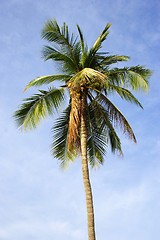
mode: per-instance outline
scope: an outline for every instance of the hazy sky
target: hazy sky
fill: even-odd
[[[77,22],[80,26],[90,46],[104,27],[106,23],[111,22],[112,26],[103,50],[108,51],[112,54],[122,54],[129,55],[132,59],[126,64],[131,65],[142,64],[154,71],[150,83],[150,92],[136,94],[144,107],[143,110],[124,102],[115,101],[129,121],[135,132],[138,143],[134,145],[122,136],[124,159],[112,155],[108,149],[104,165],[97,170],[92,170],[91,179],[93,190],[95,209],[97,240],[145,240],[160,240],[160,200],[160,130],[159,126],[160,104],[160,0],[151,1],[129,0],[78,0],[74,1],[60,0],[0,0],[0,7],[0,130],[0,240],[87,240],[86,207],[81,172],[81,164],[78,160],[70,166],[67,171],[60,170],[58,161],[52,158],[50,151],[50,146],[52,138],[50,130],[53,125],[53,119],[50,118],[42,122],[39,128],[31,132],[24,133],[19,131],[12,117],[13,113],[23,98],[37,91],[37,89],[29,90],[27,94],[22,92],[27,82],[40,75],[55,73],[56,69],[51,62],[44,62],[41,57],[41,50],[45,43],[40,36],[44,22],[50,18],[56,18],[60,25],[65,21],[69,26],[71,31],[75,32]]]

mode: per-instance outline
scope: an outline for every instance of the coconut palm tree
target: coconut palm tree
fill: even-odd
[[[142,107],[140,103],[131,91],[144,90],[148,90],[148,80],[151,74],[150,70],[140,65],[120,68],[114,67],[114,64],[119,62],[128,61],[130,57],[121,55],[111,55],[107,52],[100,51],[103,42],[106,40],[111,24],[107,24],[91,48],[88,48],[81,30],[77,24],[77,37],[69,33],[68,27],[65,22],[61,28],[55,19],[47,21],[42,31],[42,38],[48,41],[49,45],[45,46],[43,50],[43,56],[45,60],[54,60],[59,66],[60,74],[50,75],[35,78],[27,84],[25,90],[34,86],[48,85],[49,89],[41,90],[36,94],[26,99],[19,107],[14,116],[19,126],[25,130],[35,128],[39,124],[40,120],[53,113],[55,109],[58,110],[60,105],[64,100],[69,102],[60,116],[55,122],[52,129],[53,133],[52,152],[54,157],[60,160],[61,164],[64,165],[68,162],[74,160],[76,156],[81,156],[82,164],[82,169],[86,200],[88,223],[88,240],[96,240],[95,231],[93,201],[89,173],[89,165],[93,167],[103,163],[104,158],[107,146],[110,146],[113,153],[116,152],[122,154],[121,141],[116,132],[117,126],[132,140],[136,143],[136,138],[131,127],[122,112],[113,104],[109,98],[112,93],[116,93],[119,97],[136,105]]]

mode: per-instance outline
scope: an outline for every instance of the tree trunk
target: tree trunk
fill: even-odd
[[[82,165],[82,170],[84,185],[86,197],[87,216],[88,222],[88,240],[96,240],[95,232],[94,219],[94,215],[93,200],[91,186],[89,177],[89,173],[87,157],[87,137],[86,118],[86,103],[87,105],[86,96],[86,90],[82,88],[81,110],[81,147]]]

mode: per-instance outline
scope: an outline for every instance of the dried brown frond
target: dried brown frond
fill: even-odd
[[[80,131],[81,107],[81,93],[80,89],[76,88],[74,88],[74,84],[73,83],[69,85],[70,94],[71,100],[71,109],[69,121],[69,125],[68,142],[68,149],[70,152],[74,152],[79,150],[80,148]]]

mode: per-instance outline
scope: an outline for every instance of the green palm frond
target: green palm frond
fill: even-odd
[[[39,93],[32,96],[28,98],[24,99],[24,102],[15,113],[14,116],[17,122],[18,126],[23,128],[25,130],[35,128],[39,123],[41,119],[45,118],[47,114],[52,114],[54,108],[55,109],[57,110],[60,104],[64,98],[64,89],[61,88],[59,89],[50,88],[48,91],[44,91],[40,90]]]
[[[100,105],[104,106],[106,112],[111,121],[114,125],[114,126],[119,127],[121,128],[124,134],[125,134],[132,140],[136,143],[136,138],[132,129],[130,125],[125,117],[117,107],[106,97],[102,94],[99,94],[96,99],[96,102],[100,103]]]
[[[42,51],[42,58],[43,56],[44,60],[48,60],[51,59],[55,61],[59,61],[63,62],[67,61],[72,62],[74,61],[70,58],[70,56],[63,52],[61,52],[61,51],[49,46],[44,46],[43,50]]]
[[[55,61],[56,62],[60,63],[62,67],[62,71],[70,74],[70,72],[72,73],[76,72],[79,66],[78,67],[79,60],[77,60],[78,57],[74,55],[75,56],[74,57],[68,54],[65,50],[61,51],[57,50],[54,48],[49,46],[45,46],[42,52],[44,59],[46,60],[50,59]],[[78,46],[74,52],[73,50],[73,54],[75,54],[75,51],[79,51],[77,50],[79,49]]]
[[[81,60],[80,62],[81,56],[81,47],[80,42],[77,42],[72,48],[72,54],[70,55],[62,49],[62,53],[63,52],[68,55],[74,64],[73,67],[74,65],[72,72],[73,73],[78,72],[81,68]],[[63,64],[63,71],[68,72],[68,70],[70,70],[69,68],[71,67],[69,66],[67,61],[66,60]]]
[[[105,150],[107,146],[107,140],[106,135],[103,128],[102,123],[103,125],[102,120],[101,118],[97,118],[96,109],[95,110],[91,104],[88,108],[87,119],[87,129],[88,135],[87,148],[89,160],[91,167],[93,167],[103,163],[104,156],[105,154]]]
[[[73,34],[71,38],[70,37],[68,29],[68,27],[65,22],[61,28],[60,28],[56,20],[54,19],[52,20],[48,20],[45,24],[41,34],[42,38],[46,39],[47,41],[56,43],[61,45],[65,45],[69,47],[70,49],[71,43],[73,43]]]
[[[83,34],[78,24],[77,27],[79,34],[80,38],[81,50],[81,56],[80,63],[82,67],[83,69],[84,67],[84,66],[87,56],[88,52],[88,48],[87,45],[85,45]]]
[[[73,159],[75,156],[75,154],[68,151],[68,147],[69,121],[71,107],[70,104],[57,120],[52,129],[53,136],[52,149],[52,155],[59,160],[60,160],[62,168],[63,167],[67,166],[68,160],[73,160]]]
[[[80,49],[80,44],[77,40],[77,37],[74,37],[74,35],[72,33],[70,37],[67,24],[65,22],[61,28],[58,25],[58,24],[55,19],[53,20],[51,20],[47,21],[42,32],[42,37],[52,43],[56,44],[57,48],[57,52],[56,49],[52,48],[52,57],[54,60],[58,59],[59,55],[61,59],[61,57],[60,54],[67,57],[68,55],[68,59],[70,59],[75,63],[76,69],[78,72],[79,66],[80,53],[81,47]],[[66,63],[67,63],[67,61],[63,61]],[[58,56],[57,54],[58,51]],[[54,55],[54,59],[53,57]]]
[[[59,74],[57,75],[51,75],[38,77],[30,81],[26,86],[24,90],[25,91],[29,89],[30,87],[35,86],[40,86],[45,84],[49,84],[53,82],[54,81],[58,80],[66,82],[72,77],[69,75]]]
[[[109,31],[108,31],[111,25],[112,24],[107,24],[104,29],[95,42],[93,46],[90,51],[93,53],[91,54],[95,54],[101,47],[102,45],[102,43],[106,38],[109,33]]]
[[[110,143],[112,153],[119,152],[117,153],[121,156],[123,156],[123,152],[122,151],[120,139],[116,133],[112,125],[110,123],[110,127],[108,122],[108,139]]]
[[[81,44],[82,54],[84,54],[85,48],[85,46],[83,34],[78,24],[77,23],[78,34],[79,32],[80,40]]]
[[[93,64],[95,56],[95,55],[101,47],[103,42],[106,38],[109,33],[109,31],[108,31],[111,25],[112,24],[107,24],[102,32],[97,39],[93,45],[93,46],[90,50],[85,61],[84,66],[85,67],[91,67],[95,68],[92,66],[95,64]]]
[[[121,143],[119,138],[112,124],[112,119],[110,115],[109,115],[107,110],[95,99],[96,100],[91,101],[91,106],[89,107],[92,107],[92,111],[94,111],[94,117],[98,123],[99,121],[100,123],[98,130],[99,128],[99,134],[102,134],[102,140],[104,136],[106,138],[110,144],[111,149],[114,154],[116,150],[119,154],[122,154]],[[101,142],[103,148],[104,145],[106,148],[107,145],[107,142],[104,141]],[[102,142],[103,142],[104,144],[103,146]]]
[[[123,99],[124,99],[129,102],[133,103],[142,108],[143,108],[141,104],[138,100],[128,89],[113,85],[109,84],[107,84],[107,89],[106,87],[107,93],[113,93],[111,92],[115,93],[115,92]]]
[[[128,81],[129,81],[131,85],[133,90],[140,90],[138,89],[146,91],[148,90],[148,80],[150,77],[152,73],[150,70],[145,68],[145,67],[138,65],[139,66],[130,67],[128,70]]]
[[[128,61],[130,58],[127,56],[121,55],[123,56],[117,55],[110,55],[106,57],[107,56],[102,56],[97,54],[99,58],[101,61],[100,60],[100,65],[104,65],[104,66],[113,64],[119,62],[124,61]]]
[[[144,90],[144,91],[148,90],[148,80],[151,75],[151,71],[150,70],[138,65],[138,66],[133,67],[115,68],[114,68],[106,73],[108,77],[109,82],[114,85],[114,84],[118,86],[131,87],[133,91],[134,90]]]

